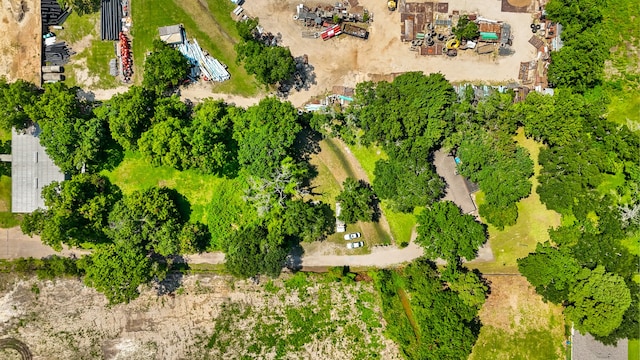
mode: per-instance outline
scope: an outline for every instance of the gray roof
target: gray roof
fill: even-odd
[[[626,339],[619,340],[615,346],[607,346],[598,341],[590,334],[582,335],[579,331],[575,330],[572,335],[572,360],[598,360],[602,359],[613,360],[627,360],[628,356],[628,340]]]
[[[44,201],[41,196],[41,192],[43,187],[55,181],[61,181],[65,180],[65,176],[61,171],[53,162],[45,152],[44,147],[40,145],[39,138],[40,129],[37,127],[31,127],[23,134],[12,130],[12,162],[11,166],[12,188],[12,213],[29,213],[38,208],[45,208]]]
[[[161,40],[168,44],[179,44],[185,41],[183,29],[183,25],[172,25],[158,28],[159,36]]]

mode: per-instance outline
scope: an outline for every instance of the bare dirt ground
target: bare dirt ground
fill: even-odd
[[[34,0],[1,0],[0,21],[0,63],[0,76],[5,76],[9,82],[20,78],[38,84],[40,83],[41,50],[41,30],[40,1]]]
[[[232,346],[221,356],[216,356],[217,349],[206,349],[208,338],[214,330],[225,334],[232,331],[253,340],[257,335],[252,333],[252,320],[257,321],[252,314],[265,314],[273,316],[292,307],[314,304],[314,297],[303,299],[283,289],[281,280],[274,281],[272,285],[281,290],[276,293],[265,291],[264,284],[256,285],[248,281],[236,281],[226,276],[190,276],[183,279],[183,289],[172,296],[157,296],[155,289],[146,289],[139,298],[130,303],[108,307],[103,295],[85,286],[78,280],[38,281],[34,279],[10,279],[3,275],[0,290],[0,337],[11,337],[26,343],[35,359],[159,359],[238,358],[249,347],[248,343]],[[323,359],[316,354],[334,354],[330,358],[351,359],[349,351],[356,345],[327,335],[311,341],[305,353],[285,358]],[[339,304],[360,293],[372,291],[372,285],[359,283],[347,286],[339,285],[331,295],[332,304]],[[380,354],[386,359],[398,359],[397,346],[382,337],[382,328],[363,330],[381,343]],[[225,331],[215,328],[226,324],[214,321],[221,315],[233,319],[239,315],[233,309],[251,310],[246,316],[226,325]],[[360,320],[348,310],[339,320],[351,325],[358,325]],[[7,359],[11,351],[0,351],[0,358]],[[373,308],[374,316],[382,316],[379,309]],[[274,358],[268,354],[259,358],[267,359]],[[236,337],[235,342],[242,341],[241,337]]]
[[[459,10],[463,13],[475,12],[486,18],[504,21],[512,25],[514,55],[502,57],[480,56],[471,52],[460,51],[456,59],[445,56],[422,56],[410,51],[408,44],[400,42],[400,15],[398,11],[389,12],[386,7],[386,1],[376,0],[363,0],[358,3],[373,13],[373,21],[369,29],[370,35],[367,41],[345,35],[328,40],[302,38],[301,32],[306,30],[292,19],[297,4],[302,3],[308,6],[315,6],[320,1],[280,0],[249,1],[243,6],[249,15],[259,17],[261,26],[274,34],[282,33],[283,45],[290,47],[293,57],[307,54],[310,62],[315,68],[315,84],[309,90],[291,94],[289,98],[294,104],[306,101],[310,96],[321,94],[335,85],[355,86],[359,82],[376,78],[381,75],[411,71],[422,71],[426,73],[440,72],[453,82],[463,81],[504,82],[514,81],[517,77],[518,66],[521,61],[531,60],[535,54],[534,48],[529,44],[531,14],[523,13],[502,13],[500,1],[487,1],[455,0],[449,1],[449,10]]]

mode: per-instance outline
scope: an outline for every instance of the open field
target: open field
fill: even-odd
[[[255,285],[249,281],[237,281],[230,277],[217,275],[183,277],[183,286],[171,296],[157,296],[154,289],[144,289],[142,296],[130,303],[108,307],[104,296],[72,279],[62,279],[55,282],[26,279],[14,280],[3,274],[0,291],[0,336],[15,338],[27,344],[35,359],[55,358],[64,359],[185,359],[294,358],[317,359],[337,358],[344,359],[368,359],[378,356],[384,359],[399,359],[396,346],[382,335],[384,327],[372,283],[336,282],[316,279],[300,274]],[[8,353],[0,351],[1,358]]]
[[[564,319],[561,306],[543,302],[541,298],[530,285],[524,277],[515,276],[486,276],[491,283],[491,293],[480,312],[480,318],[483,325],[479,336],[469,360],[510,360],[514,359],[545,360],[564,359]]]
[[[540,202],[539,196],[536,191],[538,184],[537,177],[540,173],[541,167],[538,162],[539,151],[542,145],[530,139],[525,138],[521,128],[516,138],[519,145],[527,148],[534,163],[534,174],[532,178],[532,191],[529,197],[518,202],[518,219],[515,225],[506,228],[502,231],[498,231],[495,227],[489,225],[489,242],[495,258],[494,262],[470,262],[469,266],[477,268],[484,273],[518,273],[516,259],[524,257],[534,251],[537,243],[549,240],[549,236],[547,230],[551,227],[556,227],[560,225],[560,215],[554,211],[548,210],[545,205]],[[480,205],[483,201],[483,193],[479,191],[476,195],[476,202]]]
[[[9,82],[18,79],[23,79],[40,85],[41,51],[41,28],[40,1],[34,0],[2,0],[2,8],[0,26],[0,67],[0,76],[5,76]]]

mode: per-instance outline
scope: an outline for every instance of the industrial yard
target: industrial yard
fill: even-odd
[[[410,44],[401,40],[401,9],[390,12],[385,1],[365,0],[351,2],[351,6],[361,7],[369,12],[371,19],[367,29],[369,33],[367,41],[351,36],[341,35],[326,41],[320,39],[303,36],[303,32],[309,30],[294,19],[300,0],[288,0],[284,1],[268,0],[247,2],[243,6],[245,14],[260,18],[260,24],[270,32],[282,34],[282,45],[290,47],[293,56],[308,55],[309,62],[315,66],[316,84],[307,91],[290,95],[290,100],[295,103],[302,103],[311,96],[323,93],[336,85],[352,86],[363,80],[378,80],[393,77],[393,75],[409,71],[442,72],[452,82],[467,81],[480,81],[493,83],[517,81],[520,62],[528,61],[536,56],[536,50],[528,41],[531,37],[532,14],[527,12],[502,12],[503,6],[500,1],[486,2],[473,2],[465,0],[448,1],[446,12],[451,13],[456,11],[460,14],[481,14],[484,18],[497,20],[511,25],[511,55],[501,56],[492,54],[480,55],[473,51],[459,51],[455,58],[444,56],[423,56],[418,52],[410,51]],[[311,4],[304,4],[310,9],[316,6]]]

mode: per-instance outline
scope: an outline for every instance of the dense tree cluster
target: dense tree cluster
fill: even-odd
[[[480,35],[478,25],[474,22],[469,20],[468,15],[464,15],[459,18],[457,25],[452,30],[453,34],[455,35],[457,39],[462,40],[472,40],[476,39]]]
[[[384,82],[375,83],[367,82],[358,84],[356,91],[356,100],[352,110],[354,117],[354,125],[364,130],[362,141],[366,144],[375,142],[381,145],[389,156],[389,160],[380,160],[376,165],[376,175],[373,186],[381,199],[389,199],[398,210],[408,212],[412,211],[414,207],[425,205],[437,200],[442,194],[444,184],[428,160],[431,153],[438,148],[443,140],[453,129],[453,114],[451,106],[455,102],[456,97],[452,87],[441,74],[433,74],[426,76],[421,73],[414,72],[398,76],[392,83]]]
[[[401,270],[382,270],[376,273],[376,285],[381,294],[383,314],[387,322],[386,330],[389,337],[397,342],[403,355],[408,359],[467,359],[478,336],[481,325],[478,316],[478,311],[486,296],[487,288],[476,274],[458,270],[452,272],[445,278],[440,275],[433,264],[421,258]]]
[[[552,0],[545,7],[549,19],[560,22],[564,28],[561,35],[564,45],[560,50],[551,54],[551,62],[548,72],[549,81],[559,87],[571,87],[578,91],[583,92],[602,82],[604,70],[604,61],[608,58],[610,44],[603,32],[601,7],[605,6],[605,2],[601,0]]]
[[[235,46],[238,62],[243,62],[247,72],[255,75],[257,80],[261,83],[266,85],[275,84],[287,80],[292,76],[296,69],[295,61],[288,47],[274,46],[270,44],[266,44],[259,39],[259,34],[254,33],[257,25],[257,21],[251,20],[237,22],[238,32],[243,40]]]
[[[370,222],[376,220],[377,205],[375,195],[369,184],[361,180],[358,181],[349,177],[343,183],[343,191],[336,197],[336,201],[340,202],[341,206],[341,214],[338,218],[348,224],[355,223],[358,221]]]
[[[476,256],[478,248],[486,241],[487,237],[485,226],[477,222],[472,215],[462,214],[459,208],[452,201],[444,201],[435,203],[423,210],[417,217],[419,225],[417,231],[419,235],[416,240],[425,250],[425,256],[431,259],[441,258],[446,260],[450,263],[458,263],[461,257],[471,261]]]
[[[143,82],[143,87],[160,94],[178,86],[186,79],[191,66],[188,61],[178,50],[171,47],[157,38],[153,43],[152,53],[147,56],[145,60]]]

